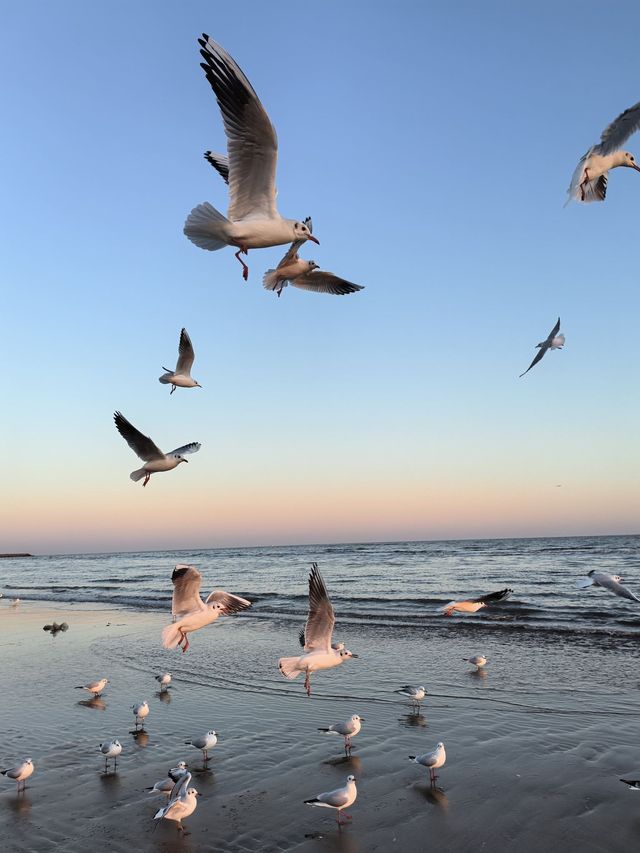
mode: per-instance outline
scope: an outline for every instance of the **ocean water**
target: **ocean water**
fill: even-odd
[[[304,621],[307,605],[307,577],[310,561],[317,561],[327,584],[340,625],[366,622],[368,626],[445,627],[445,623],[464,624],[466,631],[533,631],[587,637],[640,638],[640,605],[599,589],[577,590],[574,582],[593,568],[622,576],[631,590],[640,593],[640,535],[621,536],[413,542],[264,547],[51,556],[0,560],[0,588],[6,596],[42,600],[102,603],[127,608],[169,611],[172,588],[170,576],[177,562],[195,565],[203,574],[203,594],[220,587],[249,598],[254,606],[240,618]],[[438,612],[448,601],[487,593],[507,587],[514,589],[511,598],[474,615],[446,619]]]

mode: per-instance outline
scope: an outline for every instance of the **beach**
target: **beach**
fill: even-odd
[[[84,851],[94,844],[105,850],[342,851],[431,850],[544,851],[552,844],[562,851],[626,851],[635,846],[640,830],[640,798],[620,783],[619,776],[639,777],[637,640],[613,646],[601,640],[572,644],[523,632],[492,631],[483,641],[492,654],[486,673],[477,677],[461,658],[478,651],[463,622],[428,631],[363,624],[346,639],[360,658],[312,678],[313,696],[305,697],[301,679],[290,683],[278,676],[278,655],[296,653],[298,623],[288,619],[230,618],[195,634],[188,654],[163,650],[158,639],[167,614],[97,605],[28,601],[13,609],[2,602],[0,625],[3,696],[1,715],[3,763],[30,756],[37,767],[21,795],[10,780],[0,779],[0,823],[5,851]],[[182,839],[172,823],[156,826],[152,816],[163,800],[144,791],[180,759],[187,760],[200,796],[196,812],[184,823],[191,834]],[[304,806],[303,800],[342,785],[350,772],[357,777],[358,793],[351,824],[338,831],[332,811]],[[364,717],[362,732],[354,739],[352,759],[345,759],[341,738],[324,735],[316,729],[355,714]],[[425,769],[410,762],[407,756],[431,750],[439,740],[445,742],[447,757],[434,790]],[[429,693],[420,714],[412,714],[409,703],[391,691],[404,683],[424,683]],[[98,743],[117,737],[123,745],[117,773],[105,775]],[[207,769],[200,753],[183,742],[212,728],[220,734]],[[110,681],[100,703],[91,703],[75,686],[105,675]],[[150,705],[145,735],[134,737],[133,703],[146,699]],[[153,676],[164,669],[174,673],[169,695],[160,695]],[[52,637],[41,626],[54,620],[70,624],[67,632]]]

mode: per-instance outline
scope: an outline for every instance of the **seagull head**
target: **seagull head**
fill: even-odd
[[[313,236],[309,227],[307,224],[295,221],[293,223],[293,228],[294,240],[310,240],[319,245],[317,238]]]
[[[629,152],[620,152],[623,159],[620,165],[632,168],[636,170],[636,171],[640,171],[640,167],[636,162],[634,156]]]
[[[182,462],[188,463],[188,461],[185,457],[180,455],[176,455],[176,457],[178,460],[178,465],[181,461]]]
[[[358,659],[358,655],[353,653],[349,650],[347,649],[341,649],[339,652],[341,658],[343,659],[354,658]]]
[[[349,775],[347,778],[347,782],[350,783],[355,783],[356,780],[354,776],[353,775]]]

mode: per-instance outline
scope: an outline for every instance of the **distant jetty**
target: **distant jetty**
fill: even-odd
[[[15,558],[28,557],[32,557],[33,555],[29,553],[0,553],[0,558]]]

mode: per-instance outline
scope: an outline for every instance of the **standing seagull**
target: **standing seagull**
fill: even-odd
[[[280,658],[278,664],[281,674],[288,679],[295,679],[300,673],[305,672],[305,688],[308,696],[311,696],[310,673],[314,671],[332,668],[341,664],[346,659],[359,657],[343,647],[338,649],[332,647],[332,637],[335,620],[335,615],[323,579],[314,561],[309,576],[309,613],[304,631],[305,644],[304,649],[307,653],[300,656]]]
[[[564,334],[558,334],[560,327],[560,319],[559,317],[556,324],[546,339],[535,346],[540,349],[528,368],[519,378],[523,376],[542,359],[548,350],[559,349],[563,347],[565,342],[565,338]]]
[[[344,740],[345,754],[349,757],[352,747],[351,738],[356,736],[361,731],[361,724],[364,719],[354,713],[347,721],[333,724],[327,728],[319,728],[318,731],[331,734],[337,734],[343,736]]]
[[[321,293],[327,293],[335,295],[344,295],[364,289],[364,287],[347,281],[329,272],[320,270],[318,265],[313,261],[307,261],[299,258],[298,251],[305,241],[297,240],[291,244],[290,248],[279,263],[276,269],[268,269],[263,278],[263,285],[265,289],[273,291],[280,297],[283,290],[288,284],[303,289]],[[311,233],[312,227],[311,218],[304,221]]]
[[[214,748],[218,740],[216,730],[210,730],[205,735],[192,738],[191,740],[185,742],[185,744],[194,746],[196,748],[201,750],[203,754],[203,761],[206,762],[210,759],[208,754],[209,750]]]
[[[109,682],[108,678],[103,678],[82,686],[78,686],[74,689],[82,689],[86,691],[91,693],[95,697],[100,697],[105,687]]]
[[[161,368],[167,372],[159,378],[160,383],[173,385],[170,394],[171,396],[178,387],[189,388],[198,387],[202,387],[197,381],[192,378],[190,373],[195,357],[193,347],[189,336],[185,328],[182,328],[179,341],[179,355],[175,370],[174,372],[165,367]]]
[[[277,140],[275,130],[255,91],[242,71],[230,55],[204,33],[199,42],[203,60],[201,66],[215,94],[222,115],[227,142],[228,158],[226,164],[230,198],[227,218],[206,202],[195,207],[186,220],[183,232],[194,244],[205,250],[215,251],[229,245],[237,247],[236,257],[242,265],[244,281],[248,279],[248,266],[241,260],[240,253],[247,254],[249,249],[276,246],[299,240],[318,241],[303,222],[282,218],[277,209],[275,179],[277,156]],[[213,155],[207,160],[225,177],[215,160],[218,155]]]
[[[443,742],[439,742],[434,751],[416,756],[409,756],[409,759],[416,763],[429,768],[430,779],[433,785],[438,777],[434,771],[444,765],[446,760],[446,754]]]
[[[138,725],[141,725],[142,730],[144,730],[144,719],[149,715],[149,708],[147,700],[136,704],[132,706],[132,710],[135,716],[135,720],[136,730],[138,729]]]
[[[194,788],[189,788],[192,776],[190,772],[185,772],[176,782],[170,794],[168,803],[155,814],[154,819],[158,820],[163,818],[169,820],[177,821],[179,831],[185,831],[181,821],[192,814],[196,810],[198,791]]]
[[[172,580],[174,587],[172,601],[172,613],[179,618],[162,630],[162,643],[165,648],[174,648],[181,644],[183,653],[189,649],[188,633],[199,629],[215,621],[220,615],[232,615],[250,607],[252,603],[245,599],[221,590],[214,590],[203,603],[200,594],[202,576],[198,570],[191,566],[177,565],[172,574]]]
[[[21,763],[12,768],[0,771],[1,774],[15,780],[17,784],[17,792],[25,791],[26,779],[30,777],[34,771],[34,765],[31,758],[27,758]]]
[[[630,137],[640,126],[640,101],[619,115],[603,132],[599,143],[591,147],[580,160],[574,172],[568,191],[567,203],[572,199],[582,202],[604,201],[606,195],[608,175],[609,170],[621,166],[628,167],[640,171],[633,155],[620,149]]]
[[[311,799],[303,801],[306,804],[319,807],[334,808],[338,813],[337,822],[340,827],[343,823],[341,817],[342,810],[352,805],[356,801],[357,795],[356,782],[354,775],[349,775],[345,786],[331,791],[322,793]],[[343,816],[350,820],[351,816],[346,814]]]
[[[478,672],[486,665],[488,661],[486,657],[482,654],[478,654],[468,659],[464,659],[462,660],[468,662],[476,667],[476,672]]]
[[[475,599],[469,599],[449,602],[443,609],[444,616],[452,616],[454,612],[463,613],[475,613],[479,610],[489,605],[506,599],[512,594],[513,590],[506,588],[506,589],[481,596]]]
[[[394,692],[407,697],[411,699],[412,707],[419,712],[421,703],[427,692],[424,686],[418,686],[406,685],[401,688],[394,691]]]
[[[119,741],[117,739],[109,742],[101,743],[99,746],[101,752],[105,758],[105,775],[107,772],[109,759],[113,758],[114,762],[113,768],[115,773],[117,766],[117,757],[122,753],[122,747]]]
[[[155,680],[159,683],[161,692],[167,690],[172,681],[172,677],[171,673],[166,672],[162,674],[155,676]]]
[[[129,477],[136,483],[144,477],[143,487],[147,485],[152,473],[167,471],[174,469],[182,462],[189,462],[183,455],[198,452],[202,445],[197,442],[193,442],[165,454],[157,447],[150,437],[145,436],[132,425],[120,412],[116,411],[114,417],[116,427],[131,449],[146,463],[143,467],[132,472]]]
[[[591,586],[598,586],[607,589],[616,595],[623,598],[634,601],[640,601],[637,596],[621,584],[623,579],[619,576],[591,570],[586,577],[580,579],[576,582],[576,586],[582,590]]]

